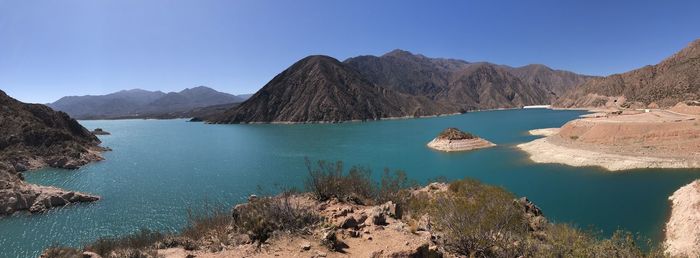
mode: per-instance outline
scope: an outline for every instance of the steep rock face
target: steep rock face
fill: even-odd
[[[104,149],[98,146],[100,142],[98,138],[65,113],[54,111],[43,105],[22,103],[8,96],[0,90],[0,215],[8,214],[18,210],[30,209],[35,212],[42,211],[50,207],[63,205],[74,202],[93,201],[98,197],[53,188],[33,185],[23,182],[19,172],[48,166],[52,167],[73,169],[93,161],[101,160],[100,152]]]
[[[310,56],[299,61],[278,75],[247,101],[209,121],[217,123],[274,122],[314,122],[318,121],[335,122],[353,120],[373,120],[392,117],[435,115],[458,112],[455,108],[449,107],[422,97],[417,97],[399,93],[392,90],[376,86],[360,75],[357,71],[333,58],[326,56]]]
[[[583,84],[556,101],[553,105],[563,107],[597,107],[615,104],[625,106],[651,106],[670,107],[681,101],[700,99],[700,40],[696,40],[677,53],[657,64],[644,67],[624,73],[611,75],[606,77],[593,79]]]

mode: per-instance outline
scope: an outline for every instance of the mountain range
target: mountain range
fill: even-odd
[[[374,120],[395,117],[415,117],[467,112],[473,110],[521,107],[527,105],[548,104],[573,87],[594,77],[549,68],[542,65],[531,65],[520,67],[512,67],[484,62],[473,63],[455,59],[431,58],[401,50],[395,50],[380,56],[367,55],[350,58],[342,62],[328,56],[309,56],[297,62],[275,77],[247,101],[218,115],[207,117],[207,121],[214,123],[288,122],[335,122],[351,120]]]
[[[104,95],[68,96],[47,105],[55,110],[62,111],[77,119],[105,119],[128,118],[164,118],[181,117],[180,114],[186,114],[191,110],[211,106],[243,102],[247,98],[220,92],[204,86],[181,90],[183,91],[166,93],[159,91],[150,91],[138,89],[126,90]]]
[[[673,55],[665,59],[658,64],[645,66],[641,68],[627,72],[589,80],[561,97],[553,103],[556,107],[599,107],[603,106],[614,107],[634,107],[638,108],[653,107],[670,107],[682,101],[700,100],[700,38],[691,43],[686,47]]]

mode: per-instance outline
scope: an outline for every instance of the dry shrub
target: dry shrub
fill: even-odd
[[[445,194],[436,197],[434,202],[435,208],[429,209],[438,229],[445,234],[445,244],[447,249],[458,254],[473,256],[486,257],[500,256],[515,248],[513,243],[524,236],[528,229],[522,209],[513,202],[514,196],[510,193],[499,187],[484,185],[475,180],[466,179],[453,182],[449,187],[449,191]]]
[[[99,239],[85,248],[86,250],[94,252],[104,257],[109,257],[113,251],[121,250],[131,255],[118,255],[118,257],[147,257],[144,250],[152,247],[155,243],[164,239],[166,235],[162,233],[145,229],[141,229],[139,232],[129,235],[121,237],[105,237]]]
[[[311,192],[317,200],[324,201],[335,197],[341,201],[368,205],[381,203],[392,201],[399,204],[405,201],[409,194],[402,190],[418,185],[415,181],[409,180],[404,172],[399,170],[392,172],[388,169],[385,169],[378,184],[371,179],[371,171],[368,167],[356,166],[351,167],[345,174],[342,161],[333,162],[318,161],[314,167],[307,158],[306,163],[309,174],[305,182],[307,191]]]
[[[233,219],[230,214],[222,208],[208,205],[208,208],[200,209],[200,212],[193,212],[192,210],[188,210],[188,221],[187,225],[182,231],[181,236],[196,241],[200,240],[207,236],[214,237],[218,239],[224,240],[228,238],[228,234],[232,231]]]
[[[271,198],[260,198],[249,202],[249,203],[237,206],[234,210],[233,218],[235,227],[240,233],[244,233],[248,235],[252,241],[256,241],[260,244],[264,243],[276,231],[283,231],[291,233],[298,233],[305,234],[311,232],[310,226],[314,225],[320,222],[320,217],[315,212],[292,201],[289,195],[283,194],[282,196]]]

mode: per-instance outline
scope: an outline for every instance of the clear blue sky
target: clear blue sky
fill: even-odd
[[[621,72],[658,62],[700,36],[700,1],[571,1],[567,0],[537,1],[357,1],[302,0],[284,1],[252,0],[248,1],[168,0],[60,1],[0,0],[0,89],[23,101],[44,103],[54,101],[64,95],[104,94],[123,89],[137,88],[170,91],[201,85],[236,94],[255,92],[274,76],[297,60],[311,54],[325,54],[341,59],[363,54],[379,55],[397,48],[434,57],[450,57],[473,61],[487,61],[515,66],[537,63],[585,74],[604,75]]]

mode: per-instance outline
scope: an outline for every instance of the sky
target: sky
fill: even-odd
[[[700,1],[584,1],[562,0],[465,1],[357,0],[350,1],[316,0],[273,1],[263,0],[83,0],[0,0],[0,89],[21,101],[46,104],[68,95],[95,95],[136,88],[151,90],[176,91],[202,85],[233,94],[254,93],[277,74],[306,55],[325,54],[341,60],[358,55],[380,55],[395,49],[402,49],[432,57],[445,57],[517,66],[536,63],[584,74],[605,75],[623,72],[660,61],[700,37]]]

